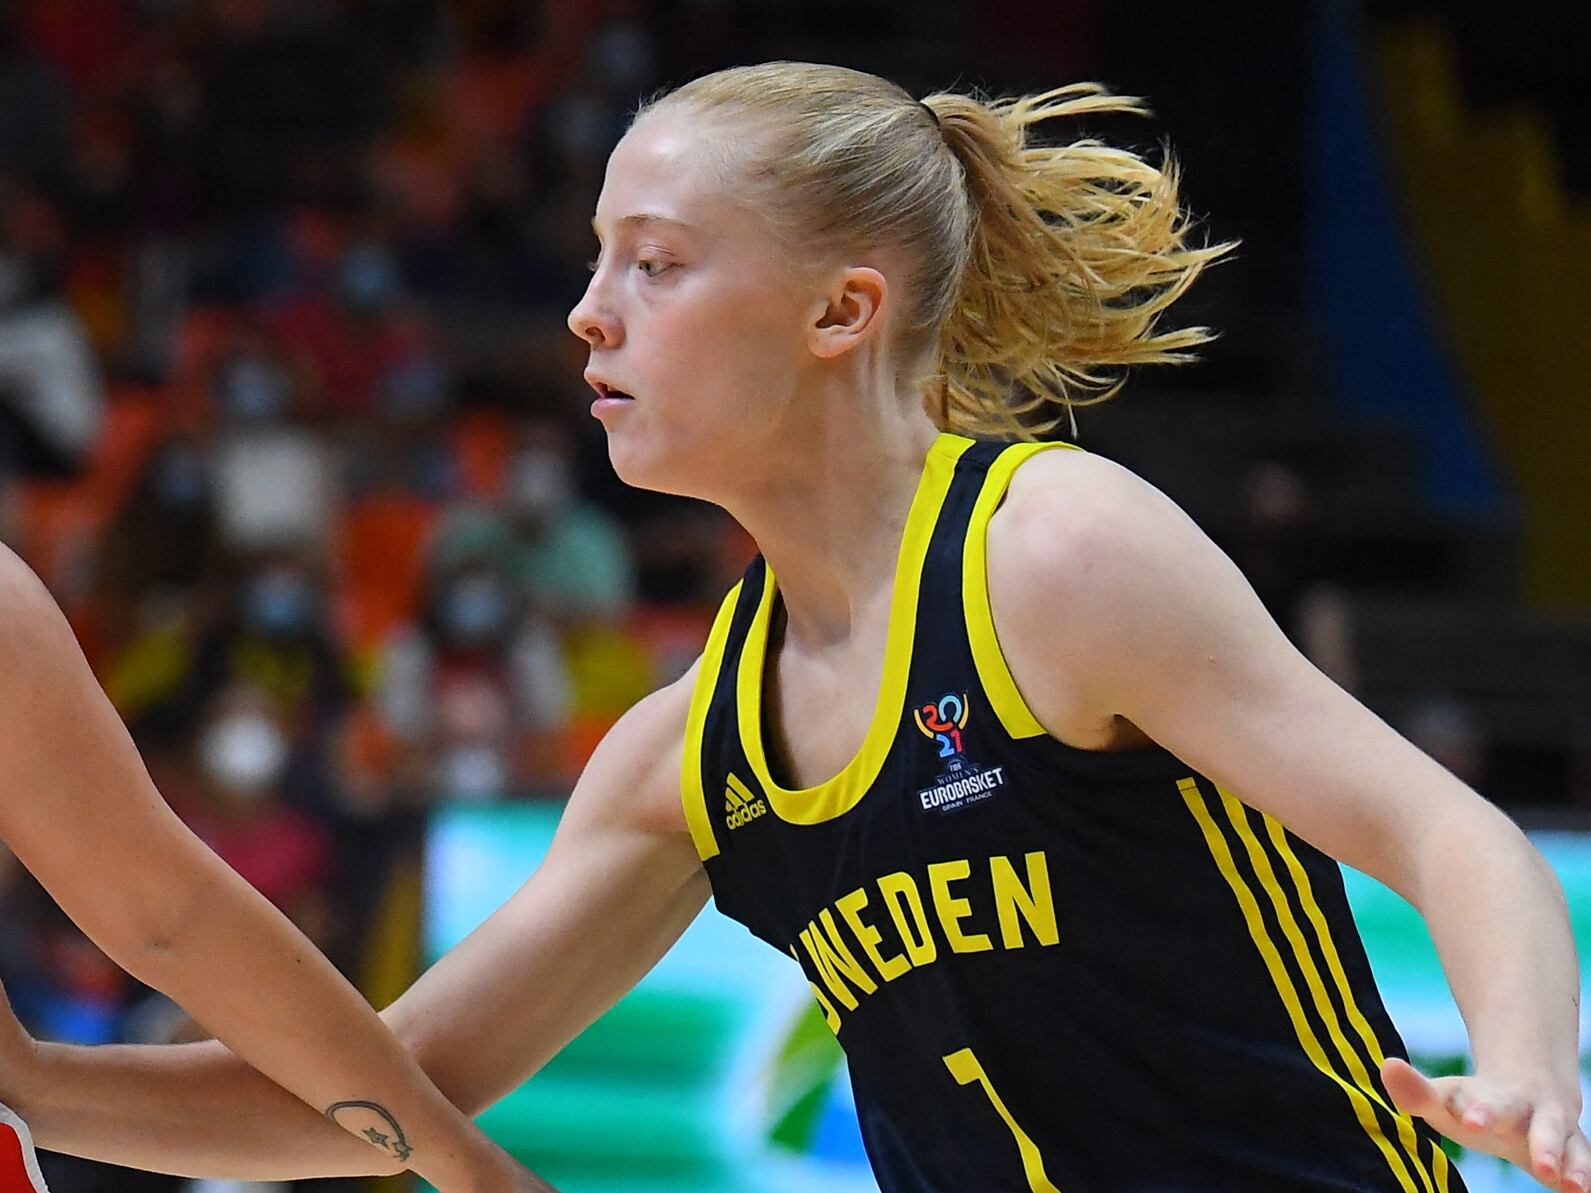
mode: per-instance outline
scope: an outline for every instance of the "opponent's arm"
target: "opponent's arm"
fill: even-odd
[[[681,743],[690,677],[642,701],[609,733],[582,775],[546,860],[509,901],[383,1013],[386,1021],[451,1100],[470,1113],[508,1092],[633,985],[680,935],[707,899],[707,881],[691,845],[677,793]],[[0,1097],[26,1117],[40,1146],[87,1157],[185,1175],[277,1180],[371,1172],[375,1167],[350,1140],[214,1042],[179,1046],[75,1047],[27,1042],[13,1022],[0,1037]]]
[[[363,1142],[373,1168],[414,1169],[448,1193],[527,1188],[528,1175],[443,1097],[355,991],[289,921],[190,832],[155,791],[116,713],[98,687],[67,624],[47,592],[16,556],[0,549],[0,772],[7,784],[0,806],[0,836],[81,929],[130,974],[166,992],[253,1065]]]
[[[1390,1061],[1384,1075],[1395,1097],[1461,1143],[1504,1156],[1557,1187],[1583,1189],[1591,1182],[1591,1149],[1578,1129],[1578,969],[1562,891],[1543,859],[1511,821],[1323,675],[1287,642],[1234,565],[1167,498],[1108,461],[1071,452],[1046,454],[1025,465],[990,530],[989,569],[996,624],[1016,679],[1041,722],[1062,738],[1077,724],[1123,717],[1243,801],[1272,815],[1323,851],[1381,880],[1419,908],[1428,923],[1472,1038],[1477,1074],[1430,1084],[1400,1061]]]

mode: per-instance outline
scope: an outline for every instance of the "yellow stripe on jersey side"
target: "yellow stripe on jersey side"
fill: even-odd
[[[896,564],[882,674],[871,722],[858,752],[836,777],[807,789],[786,789],[773,780],[767,761],[762,734],[762,691],[775,583],[771,568],[740,659],[737,700],[742,748],[774,813],[785,822],[810,826],[836,818],[855,806],[876,780],[896,736],[904,713],[922,572],[932,535],[953,479],[957,461],[974,441],[946,433],[939,436],[931,447],[906,522]]]
[[[1395,1120],[1399,1139],[1427,1193],[1435,1193],[1430,1175],[1419,1159],[1418,1140],[1412,1122],[1384,1099],[1371,1081],[1363,1059],[1346,1037],[1321,975],[1265,848],[1253,831],[1243,804],[1218,786],[1217,792],[1228,819],[1246,849],[1253,870],[1270,901],[1283,934],[1291,948],[1318,1015],[1346,1067],[1350,1079],[1383,1111]],[[1280,829],[1274,818],[1262,814],[1264,821]],[[1345,974],[1340,989],[1346,995],[1347,988]]]
[[[997,639],[988,595],[986,547],[988,524],[1005,495],[1017,467],[1040,452],[1060,448],[1079,450],[1075,445],[1055,442],[1018,444],[1004,450],[991,465],[969,521],[963,557],[963,600],[970,643],[978,678],[1005,732],[1015,739],[1033,738],[1046,732],[1030,710],[1015,683]]]
[[[708,710],[717,684],[733,615],[742,591],[742,583],[737,583],[726,596],[717,614],[701,657],[683,740],[681,783],[683,807],[693,842],[699,857],[704,862],[717,855],[719,850],[710,820],[702,778],[702,745]]]
[[[1291,875],[1306,917],[1311,925],[1350,1022],[1365,1046],[1369,1058],[1378,1072],[1385,1062],[1386,1056],[1372,1028],[1358,1006],[1323,912],[1315,898],[1307,873],[1288,842],[1282,825],[1274,817],[1264,816],[1267,832],[1276,852]],[[1432,1168],[1438,1193],[1448,1193],[1448,1158],[1438,1143],[1430,1141],[1432,1152]],[[1390,1109],[1399,1116],[1399,1134],[1406,1147],[1417,1156],[1414,1128],[1411,1117],[1394,1103]]]
[[[1236,898],[1251,937],[1263,961],[1307,1057],[1316,1068],[1344,1091],[1363,1130],[1382,1154],[1404,1193],[1420,1193],[1401,1155],[1381,1129],[1375,1108],[1364,1090],[1344,1080],[1333,1067],[1317,1037],[1280,954],[1263,921],[1258,900],[1239,871],[1224,834],[1216,822],[1195,779],[1189,777],[1178,781],[1177,787],[1201,831],[1218,868]]]

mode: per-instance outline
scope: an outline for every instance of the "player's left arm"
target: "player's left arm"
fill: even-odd
[[[1505,1157],[1557,1189],[1579,1193],[1591,1187],[1591,1146],[1579,1129],[1578,968],[1562,890],[1545,861],[1510,820],[1325,676],[1288,642],[1233,563],[1169,499],[1125,470],[1098,457],[1055,451],[1023,465],[989,532],[989,583],[997,631],[1019,686],[1042,724],[1065,740],[1067,727],[1124,718],[1244,802],[1273,816],[1315,847],[1387,884],[1417,906],[1428,924],[1469,1031],[1477,1066],[1474,1076],[1430,1081],[1394,1058],[1382,1073],[1397,1101],[1461,1143]]]

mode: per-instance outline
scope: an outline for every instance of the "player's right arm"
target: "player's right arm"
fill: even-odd
[[[581,776],[546,859],[515,895],[383,1013],[383,1017],[443,1093],[467,1113],[475,1113],[513,1089],[641,978],[681,934],[707,900],[708,883],[688,836],[677,785],[692,675],[638,703],[610,732]],[[27,1119],[41,1148],[179,1175],[275,1180],[372,1173],[379,1158],[214,1042],[190,1045],[77,1047],[32,1042],[9,1020],[0,1034],[0,1098]]]

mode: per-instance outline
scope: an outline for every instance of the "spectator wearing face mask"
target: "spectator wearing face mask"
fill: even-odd
[[[220,428],[214,445],[212,479],[217,524],[222,543],[235,552],[248,553],[324,543],[337,492],[329,447],[316,431],[292,421],[298,405],[298,379],[284,360],[261,344],[243,344],[219,368],[212,384],[212,401]]]
[[[383,727],[397,745],[399,778],[429,799],[500,798],[544,786],[548,777],[547,742],[560,728],[566,715],[568,684],[556,635],[547,621],[531,611],[501,568],[488,557],[476,557],[434,570],[420,622],[394,641],[384,655],[376,704]]]
[[[265,690],[240,681],[216,693],[206,707],[194,746],[192,791],[171,795],[185,821],[216,853],[299,926],[313,940],[323,948],[328,936],[324,891],[331,859],[331,842],[325,829],[305,814],[287,806],[281,797],[294,745],[274,698]]]
[[[557,630],[563,667],[568,683],[568,716],[560,744],[562,772],[576,774],[605,731],[656,683],[657,660],[633,631],[629,620],[635,601],[635,566],[628,540],[612,519],[577,491],[568,434],[555,423],[537,420],[523,428],[519,449],[509,463],[501,501],[495,509],[476,507],[457,511],[443,523],[436,540],[436,557],[444,563],[473,554],[494,559],[528,606],[550,620]]]
[[[194,725],[220,694],[242,683],[268,700],[290,746],[282,786],[294,803],[319,809],[330,799],[326,760],[327,743],[352,695],[346,660],[330,628],[321,573],[312,558],[286,551],[256,555],[243,564],[218,615],[197,637],[190,669],[167,706],[151,712],[182,725]]]
[[[58,292],[56,262],[62,237],[56,213],[43,199],[15,180],[0,176],[0,537],[13,537],[16,527],[8,525],[13,479],[25,475],[68,475],[79,469],[100,432],[104,399],[98,365],[82,322]]]
[[[376,402],[382,381],[399,363],[429,350],[431,334],[411,308],[395,255],[378,236],[350,243],[338,258],[326,285],[287,301],[265,315],[272,339],[305,368],[309,383],[306,397],[307,413],[336,417],[365,414]]]
[[[438,357],[424,352],[398,361],[380,378],[376,402],[368,416],[349,429],[345,438],[344,471],[346,493],[355,500],[375,494],[394,493],[431,502],[445,501],[456,496],[462,486],[459,466],[446,436],[447,418],[452,411],[454,379]]]
[[[442,564],[467,555],[488,555],[496,559],[528,603],[561,624],[622,619],[632,607],[635,593],[634,565],[628,544],[620,528],[595,505],[583,499],[575,487],[571,445],[562,429],[546,422],[528,426],[507,471],[502,501],[497,509],[467,508],[452,515],[439,531],[434,552]]]

